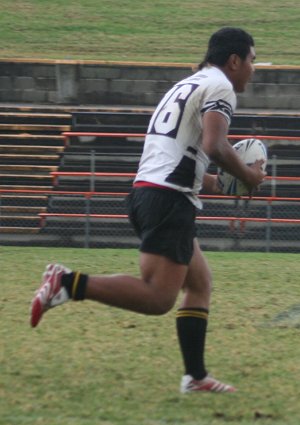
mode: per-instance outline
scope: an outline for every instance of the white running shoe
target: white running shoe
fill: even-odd
[[[36,327],[41,319],[44,313],[50,308],[54,307],[63,303],[67,302],[70,298],[65,288],[61,286],[61,278],[63,274],[71,273],[71,270],[60,264],[49,264],[43,274],[42,279],[42,283],[40,287],[36,292],[31,304],[30,313],[31,313],[30,322],[32,327]]]
[[[218,392],[216,393],[225,392],[234,392],[237,390],[233,386],[223,383],[208,375],[204,378],[200,380],[195,380],[192,376],[188,375],[184,375],[181,382],[180,389],[180,393],[186,393],[190,392],[199,391]]]

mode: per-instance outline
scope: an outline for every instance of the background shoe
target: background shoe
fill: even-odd
[[[221,392],[234,392],[237,390],[233,386],[223,383],[208,375],[201,380],[195,380],[192,376],[188,375],[184,375],[181,382],[180,391],[183,393],[198,391]]]

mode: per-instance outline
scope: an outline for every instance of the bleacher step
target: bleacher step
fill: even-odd
[[[7,162],[13,166],[15,166],[12,164],[23,163],[21,164],[26,163],[30,164],[33,162],[40,162],[42,161],[45,165],[45,162],[53,162],[58,163],[60,158],[58,154],[53,155],[49,155],[29,154],[1,154],[1,159],[3,162]]]
[[[0,110],[0,123],[7,124],[24,124],[22,123],[39,125],[43,124],[50,125],[56,124],[65,125],[70,125],[72,118],[71,114],[54,113],[32,112],[4,112]]]
[[[18,221],[26,222],[27,221],[34,222],[38,225],[40,219],[38,215],[32,215],[34,216],[26,215],[1,215],[1,223],[11,222]]]
[[[0,153],[12,153],[12,152],[19,153],[23,152],[26,153],[42,153],[55,152],[60,153],[64,151],[64,147],[62,146],[42,146],[28,145],[24,146],[14,145],[9,145],[9,147],[6,145],[0,145]]]
[[[3,133],[1,134],[0,135],[0,140],[3,139],[14,139],[19,141],[24,140],[30,139],[35,140],[39,139],[44,140],[59,140],[63,141],[64,140],[64,136],[60,135],[56,135],[38,134],[23,133],[15,134],[9,134]]]
[[[37,180],[44,179],[48,180],[47,179],[51,180],[52,178],[52,177],[46,174],[10,174],[0,173],[0,179],[9,178],[28,179],[26,178],[39,179]]]
[[[70,131],[71,126],[67,125],[42,125],[34,124],[36,125],[28,124],[0,124],[0,131],[24,132],[29,132],[33,131],[35,132],[39,131],[47,133],[54,132],[59,133],[67,131]]]
[[[13,233],[22,234],[26,234],[24,235],[31,234],[36,234],[40,232],[40,228],[38,227],[27,227],[1,226],[0,229],[0,234],[15,234]]]
[[[39,185],[23,184],[25,185],[17,184],[0,184],[0,188],[1,190],[10,191],[17,191],[36,192],[47,192],[52,191],[52,185]]]
[[[38,214],[42,212],[46,212],[47,208],[45,207],[41,207],[23,206],[0,206],[0,212],[2,217],[2,214],[11,214],[11,213],[15,215],[20,214]]]
[[[31,173],[32,172],[40,172],[49,173],[55,171],[57,171],[58,167],[57,166],[39,165],[22,165],[18,164],[8,165],[4,165],[0,164],[0,172],[21,172],[26,171]]]

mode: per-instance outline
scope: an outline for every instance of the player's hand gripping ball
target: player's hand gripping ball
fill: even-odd
[[[263,171],[265,171],[267,163],[267,151],[265,145],[258,139],[245,139],[233,145],[233,147],[236,151],[242,161],[249,165],[253,164],[256,160],[264,160],[262,167]],[[222,193],[226,195],[237,196],[244,196],[249,195],[249,190],[242,181],[233,176],[220,168],[218,170],[218,180],[219,184],[222,189]]]

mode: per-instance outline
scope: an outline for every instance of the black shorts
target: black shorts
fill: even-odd
[[[161,255],[167,257],[177,263],[188,265],[193,255],[193,240],[196,236],[195,221],[196,209],[194,205],[187,199],[185,195],[175,190],[147,187],[141,187],[139,188],[134,188],[127,198],[127,203],[129,218],[137,234],[141,240],[140,250],[143,252]]]

